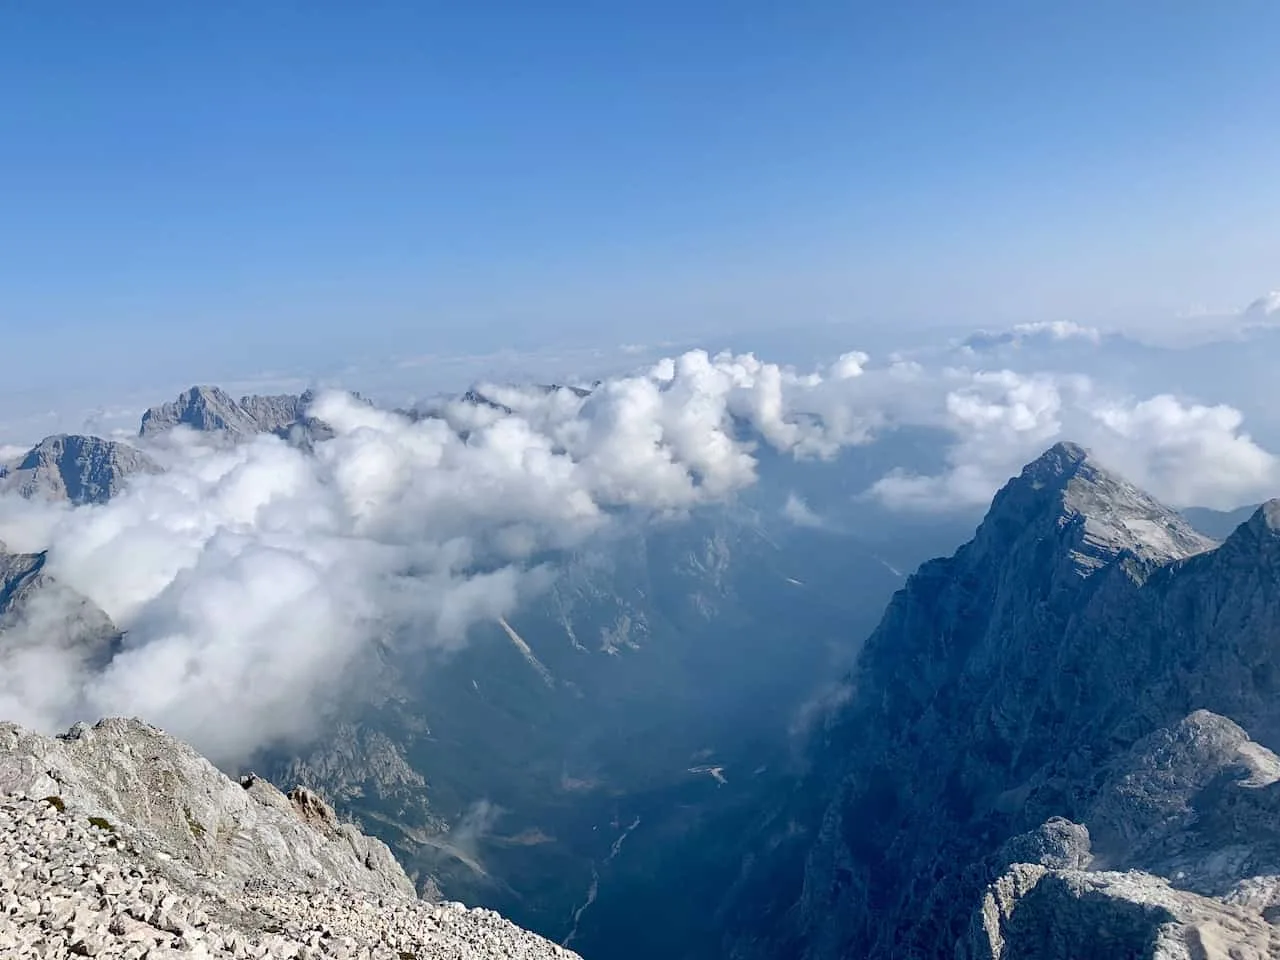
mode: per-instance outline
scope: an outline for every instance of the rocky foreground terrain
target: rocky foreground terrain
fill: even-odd
[[[304,789],[285,794],[251,774],[236,784],[185,745],[141,721],[110,719],[49,740],[10,724],[0,724],[0,956],[18,958],[100,957],[157,960],[173,957],[240,958],[367,958],[373,960],[480,960],[510,958],[571,960],[575,955],[509,923],[491,911],[424,902],[385,845],[338,821],[325,802]]]

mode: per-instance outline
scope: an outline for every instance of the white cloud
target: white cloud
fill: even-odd
[[[822,520],[807,504],[804,500],[793,492],[789,494],[782,509],[782,516],[797,526],[812,528],[821,528],[825,525]]]
[[[969,335],[959,345],[958,351],[960,355],[971,359],[990,354],[997,354],[1012,357],[1022,352],[1036,348],[1051,348],[1056,344],[1072,341],[1077,341],[1096,346],[1102,342],[1102,331],[1094,327],[1079,324],[1071,321],[1060,320],[1023,323],[1004,330],[981,330]]]
[[[548,572],[530,563],[542,551],[572,546],[606,528],[619,511],[674,513],[731,496],[754,482],[761,444],[796,458],[826,457],[897,427],[930,426],[950,433],[946,470],[930,477],[891,470],[868,494],[896,509],[947,509],[984,504],[1009,476],[1058,438],[1076,439],[1156,494],[1180,503],[1231,505],[1275,490],[1277,461],[1244,434],[1238,412],[1163,395],[1135,401],[1081,376],[930,366],[904,359],[876,366],[866,354],[848,353],[813,372],[799,372],[751,356],[692,351],[606,381],[590,392],[483,386],[495,406],[455,402],[418,421],[327,392],[312,410],[337,433],[308,454],[268,435],[228,449],[176,430],[147,451],[168,469],[162,475],[138,477],[109,505],[71,509],[0,498],[0,537],[16,549],[49,549],[49,572],[102,607],[127,632],[126,649],[100,670],[63,645],[10,644],[0,683],[0,711],[51,728],[104,713],[140,714],[232,762],[264,744],[306,738],[317,716],[352,681],[373,641],[450,647],[461,643],[471,625],[510,614],[526,596],[546,586]],[[811,506],[793,494],[783,513],[801,525],[822,522]]]
[[[1092,450],[1100,461],[1171,504],[1231,507],[1280,493],[1280,461],[1242,431],[1242,414],[1227,405],[1207,406],[1165,394],[1142,400],[1114,395],[1086,377],[1051,374],[973,373],[969,385],[946,394],[943,424],[955,438],[947,453],[949,468],[939,475],[923,476],[892,470],[868,492],[893,509],[940,511],[985,505],[1003,482],[1040,451],[1058,440],[1070,439]]]
[[[1255,326],[1268,326],[1280,323],[1280,291],[1273,291],[1255,300],[1240,314],[1246,327]]]
[[[1280,459],[1257,445],[1242,429],[1243,415],[1230,406],[1187,403],[1165,394],[1129,405],[1113,402],[1100,404],[1090,412],[1103,429],[1094,443],[1100,456],[1138,484],[1179,505],[1202,505],[1226,508],[1280,494]]]
[[[68,509],[7,499],[0,503],[0,533],[14,549],[49,549],[49,573],[93,600],[127,631],[126,648],[101,672],[72,659],[55,671],[34,654],[9,663],[11,714],[40,718],[46,729],[103,713],[138,713],[194,741],[218,759],[239,759],[261,745],[305,737],[314,726],[317,706],[330,702],[373,639],[413,637],[434,647],[459,644],[472,624],[507,614],[547,577],[527,561],[537,551],[574,545],[604,527],[616,510],[679,511],[729,495],[755,481],[754,438],[791,450],[822,434],[819,424],[791,418],[792,388],[810,389],[822,383],[750,357],[690,352],[635,375],[608,380],[587,397],[571,390],[488,389],[486,393],[513,411],[461,403],[417,422],[333,392],[320,396],[311,412],[331,424],[336,435],[307,454],[270,435],[227,448],[177,430],[149,450],[167,469],[162,475],[138,477],[107,506]]]

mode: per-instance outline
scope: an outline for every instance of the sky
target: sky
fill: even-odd
[[[1280,7],[1268,2],[678,3],[138,3],[125,4],[0,4],[0,467],[58,428],[135,435],[140,411],[194,383],[219,383],[235,395],[331,385],[365,390],[381,409],[326,390],[312,411],[336,431],[309,451],[268,435],[232,445],[182,432],[133,440],[164,470],[137,476],[108,505],[80,507],[22,499],[19,475],[0,475],[0,539],[17,551],[48,551],[49,573],[69,590],[32,606],[0,655],[0,713],[53,730],[81,716],[141,712],[225,759],[310,735],[307,709],[391,630],[451,650],[475,623],[513,614],[553,576],[533,558],[605,537],[616,520],[722,505],[753,487],[775,497],[779,521],[828,526],[841,517],[972,515],[1027,461],[1058,440],[1077,440],[1129,479],[1176,506],[1238,507],[1280,493],[1280,419],[1272,358],[1280,354],[1279,64],[1274,54]],[[128,649],[104,668],[78,641],[85,596],[128,632]],[[442,401],[436,415],[411,419],[384,409],[392,402],[458,389],[479,378],[501,407]],[[868,481],[818,500],[799,473],[825,462]],[[1178,324],[1203,341],[1173,350],[1152,334]],[[604,379],[589,397],[529,385]]]
[[[1280,210],[1277,35],[1280,7],[1267,2],[900,3],[896,2],[392,3],[6,4],[0,11],[0,318],[10,399],[15,393],[332,371],[385,357],[479,355],[717,337],[836,324],[858,333],[1065,320],[1107,325],[1157,322],[1189,312],[1237,309],[1277,285]]]

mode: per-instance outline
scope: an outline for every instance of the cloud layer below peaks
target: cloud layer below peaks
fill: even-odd
[[[854,351],[806,373],[742,355],[692,351],[583,390],[489,385],[416,419],[333,392],[319,396],[310,413],[331,425],[336,435],[305,452],[269,435],[226,448],[188,431],[174,431],[147,449],[166,472],[137,478],[108,505],[72,509],[5,498],[0,501],[0,538],[14,550],[49,550],[48,573],[96,603],[127,633],[123,650],[101,667],[65,643],[65,610],[36,609],[10,631],[0,656],[0,716],[48,729],[104,714],[137,714],[179,733],[224,763],[241,761],[262,747],[305,740],[377,641],[457,648],[475,623],[510,615],[555,572],[534,560],[607,533],[616,514],[669,514],[723,501],[755,483],[764,446],[795,460],[792,470],[857,446],[874,456],[878,437],[901,428],[930,427],[948,437],[944,471],[924,476],[890,463],[864,496],[891,510],[938,511],[983,504],[1017,468],[1059,438],[1076,439],[1135,482],[1176,503],[1230,507],[1277,492],[1277,459],[1247,436],[1237,410],[1163,394],[1134,399],[1083,376],[900,361],[878,364]],[[779,505],[796,523],[820,524],[820,506],[795,499]]]

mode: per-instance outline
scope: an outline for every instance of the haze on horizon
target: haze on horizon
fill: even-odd
[[[1232,313],[1276,286],[1279,136],[1273,110],[1280,70],[1270,48],[1280,17],[1274,4],[1085,3],[1033,11],[1016,4],[771,4],[753,1],[694,5],[477,4],[90,6],[9,5],[0,15],[0,143],[5,198],[0,243],[6,406],[36,409],[77,391],[109,404],[134,388],[214,380],[329,376],[425,357],[423,377],[441,377],[440,358],[479,357],[475,370],[518,369],[525,355],[794,331],[848,329],[851,348],[884,350],[935,331],[1065,320],[1107,328],[1157,326],[1181,315]]]

